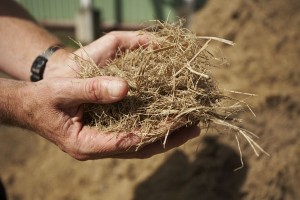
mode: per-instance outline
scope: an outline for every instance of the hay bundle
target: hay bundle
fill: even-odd
[[[164,144],[169,133],[179,127],[192,125],[200,123],[207,126],[212,122],[230,127],[243,134],[247,138],[252,140],[250,135],[245,131],[229,123],[235,120],[231,115],[242,109],[241,103],[223,94],[218,88],[214,79],[210,73],[210,68],[222,65],[224,60],[216,57],[208,48],[210,42],[214,41],[232,44],[232,42],[226,40],[210,37],[199,37],[192,33],[188,30],[183,28],[181,22],[172,24],[156,22],[156,24],[142,31],[141,34],[146,33],[152,37],[151,42],[146,46],[124,52],[117,52],[116,58],[108,62],[106,67],[100,68],[90,61],[84,60],[79,57],[76,58],[77,63],[81,66],[80,77],[85,78],[100,76],[116,76],[121,77],[128,81],[129,87],[129,91],[127,97],[123,100],[119,102],[107,105],[91,104],[86,105],[85,110],[85,119],[89,119],[89,124],[98,127],[101,132],[116,132],[138,130],[136,133],[142,138],[141,145],[153,142],[164,137]]]

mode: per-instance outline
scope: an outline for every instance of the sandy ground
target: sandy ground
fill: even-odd
[[[48,142],[31,132],[10,127],[0,126],[0,176],[10,200],[64,199],[68,200],[91,199],[107,199],[111,200],[124,199],[144,200],[187,199],[244,199],[248,200],[257,199],[291,200],[300,199],[299,187],[300,183],[300,119],[300,68],[299,64],[300,42],[300,0],[294,0],[283,1],[277,0],[251,0],[247,1],[239,0],[223,1],[209,0],[202,9],[196,12],[191,24],[191,29],[201,35],[217,36],[232,40],[237,44],[233,47],[220,46],[231,64],[228,68],[216,70],[215,74],[221,88],[259,94],[259,96],[248,100],[256,114],[256,118],[248,113],[242,113],[240,117],[244,119],[242,126],[256,133],[260,138],[258,142],[266,151],[270,153],[271,157],[264,156],[256,157],[251,148],[244,140],[240,140],[245,165],[243,169],[234,171],[240,164],[239,153],[235,139],[232,134],[227,134],[221,129],[208,132],[178,148],[163,154],[144,160],[127,160],[109,159],[94,161],[80,162],[73,159]]]

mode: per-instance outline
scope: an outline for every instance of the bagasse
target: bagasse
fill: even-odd
[[[140,146],[150,143],[162,138],[165,145],[168,134],[172,131],[183,126],[195,125],[200,123],[206,127],[211,123],[221,124],[230,128],[238,134],[242,134],[255,150],[257,148],[263,151],[252,139],[252,133],[233,125],[236,120],[234,114],[245,107],[244,103],[226,95],[219,89],[213,76],[210,72],[211,68],[220,66],[224,63],[224,59],[216,56],[210,49],[210,43],[220,42],[232,45],[232,42],[222,39],[211,37],[199,37],[183,27],[181,22],[171,24],[167,23],[156,22],[156,24],[141,31],[140,34],[148,34],[151,39],[149,44],[135,49],[117,52],[115,59],[109,61],[105,67],[99,67],[89,60],[84,60],[77,56],[75,59],[81,68],[79,75],[82,78],[88,78],[98,76],[116,76],[121,77],[128,81],[129,87],[129,91],[127,97],[122,101],[108,105],[90,104],[85,104],[85,120],[92,126],[96,126],[102,132],[133,132],[141,137],[141,141]]]

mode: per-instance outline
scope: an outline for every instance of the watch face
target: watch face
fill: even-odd
[[[38,81],[42,79],[43,79],[43,74],[46,66],[47,60],[48,62],[48,57],[50,56],[56,51],[63,47],[60,45],[54,45],[50,47],[43,53],[44,54],[38,56],[34,61],[31,67],[31,70],[32,74],[30,78],[32,82]]]
[[[32,65],[31,70],[33,76],[38,78],[40,81],[43,77],[43,75],[47,61],[48,61],[47,58],[46,58],[42,56],[38,56],[35,60]]]

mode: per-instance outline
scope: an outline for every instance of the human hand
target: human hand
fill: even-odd
[[[193,137],[199,134],[199,129],[192,127],[185,129],[181,129],[180,133],[174,133],[169,136],[168,140],[168,144],[164,150],[162,143],[158,142],[148,145],[141,150],[136,152],[134,147],[140,143],[140,138],[132,133],[123,133],[116,135],[116,133],[101,133],[95,128],[91,128],[83,125],[82,120],[83,108],[82,103],[111,103],[120,100],[126,96],[128,88],[126,82],[120,78],[106,77],[98,77],[93,79],[81,80],[76,79],[60,80],[51,78],[66,77],[75,77],[78,70],[80,70],[72,58],[74,54],[78,55],[84,58],[88,56],[93,59],[95,63],[101,67],[105,66],[108,59],[112,59],[118,49],[122,50],[136,48],[149,42],[147,35],[143,35],[138,32],[111,32],[92,43],[72,53],[65,51],[59,51],[52,55],[47,65],[44,76],[45,80],[39,82],[38,85],[43,83],[44,89],[40,88],[41,93],[51,94],[51,102],[45,103],[47,97],[42,98],[40,102],[32,102],[32,105],[40,105],[39,108],[45,111],[39,110],[40,116],[44,112],[53,114],[44,119],[44,123],[35,124],[32,129],[39,133],[44,137],[57,145],[64,151],[79,160],[94,159],[108,157],[133,158],[140,158],[149,157],[156,154],[161,153],[184,143]],[[118,93],[118,97],[113,97],[108,94],[113,89],[108,89],[108,82],[119,81]],[[41,121],[41,116],[31,121]],[[45,88],[53,88],[45,93]],[[40,124],[42,127],[35,127]],[[63,93],[64,98],[60,97]]]
[[[108,60],[114,58],[115,54],[119,49],[123,50],[136,48],[142,45],[146,45],[149,41],[148,36],[138,31],[115,31],[107,34],[97,40],[86,46],[77,50],[73,53],[69,51],[64,50],[60,50],[54,53],[50,58],[47,64],[44,74],[44,79],[50,78],[65,77],[76,77],[77,73],[81,70],[74,60],[74,54],[81,57],[85,59],[91,58],[99,67],[103,67],[107,64]]]
[[[111,103],[121,100],[127,94],[128,88],[127,82],[120,78],[103,76],[87,79],[61,78],[43,80],[33,83],[27,83],[22,87],[18,93],[23,100],[22,110],[19,116],[21,123],[26,127],[38,133],[43,137],[54,143],[71,156],[79,160],[97,159],[109,157],[126,158],[146,158],[159,153],[163,152],[180,145],[199,134],[199,129],[195,127],[184,128],[179,131],[170,135],[164,150],[163,145],[158,142],[146,146],[139,151],[135,151],[135,148],[139,143],[141,139],[134,133],[107,133],[99,132],[96,128],[92,128],[84,125],[82,121],[83,111],[83,103],[100,103],[104,104]]]

